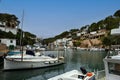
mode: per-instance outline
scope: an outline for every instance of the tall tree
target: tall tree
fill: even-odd
[[[115,12],[114,15],[114,16],[119,17],[120,17],[120,10],[119,10]]]
[[[11,14],[4,13],[0,13],[0,22],[4,25],[8,27],[14,28],[19,25],[20,22],[16,16]]]

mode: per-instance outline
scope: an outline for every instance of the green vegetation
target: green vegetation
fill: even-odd
[[[11,14],[4,13],[0,13],[0,22],[3,23],[1,24],[5,26],[14,28],[19,25],[20,22],[16,16]]]
[[[58,39],[66,38],[67,37],[68,38],[72,36],[75,37],[73,35],[77,36],[76,35],[75,32],[80,30],[78,29],[72,29],[69,31],[65,31],[60,34],[55,36],[56,37],[48,38],[43,40],[43,44],[48,44]]]
[[[0,38],[5,38],[12,39],[16,39],[17,41],[17,45],[20,45],[20,40],[21,34],[21,30],[19,29],[17,33],[17,35],[15,35],[11,32],[5,32],[0,30]],[[27,45],[27,44],[31,45],[35,43],[35,40],[36,36],[35,35],[28,32],[24,32],[23,45]]]
[[[119,17],[120,17],[120,10],[119,10],[115,12],[114,15],[114,16]]]
[[[8,38],[12,39],[10,38],[15,39],[15,35],[11,32],[5,32],[0,30],[0,38]]]
[[[80,46],[81,42],[80,40],[73,42],[73,46],[78,47]]]
[[[66,31],[62,33],[61,34],[54,37],[56,39],[60,39],[66,37],[68,37],[66,36],[70,34],[68,33],[70,32]]]
[[[120,21],[120,10],[119,10],[115,12],[113,16],[110,16],[106,18],[107,23],[108,22],[110,27],[106,28],[109,30],[114,28],[118,28]],[[119,44],[120,46],[120,42],[119,39],[120,41],[120,36],[118,35],[108,35],[108,36],[103,38],[102,41],[105,46],[115,45]]]
[[[102,40],[102,41],[105,46],[116,45],[120,45],[120,36],[118,35],[116,35],[112,36],[114,35],[110,35],[106,37]]]

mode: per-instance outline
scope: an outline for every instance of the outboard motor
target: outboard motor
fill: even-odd
[[[85,68],[84,67],[80,67],[80,71],[81,70],[83,74],[86,74],[87,72]]]

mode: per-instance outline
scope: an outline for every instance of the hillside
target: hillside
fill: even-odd
[[[43,42],[44,44],[48,44],[53,42],[54,41],[58,39],[67,38],[72,38],[72,40],[76,40],[81,41],[82,37],[78,36],[77,37],[77,33],[81,33],[85,32],[85,34],[88,33],[86,34],[90,34],[90,32],[94,32],[94,31],[98,32],[100,30],[106,30],[107,32],[108,33],[104,34],[108,36],[104,36],[99,39],[102,44],[100,45],[104,44],[102,45],[108,45],[104,42],[107,41],[105,39],[109,37],[110,37],[110,33],[111,29],[118,28],[119,27],[120,19],[120,10],[117,11],[112,15],[109,16],[104,19],[97,22],[93,22],[92,24],[83,26],[79,29],[72,29],[68,31],[65,31],[60,34],[55,36],[55,37],[44,39]],[[118,40],[117,38],[115,41]],[[83,43],[82,41],[81,43]],[[80,46],[79,44],[78,46]]]
[[[103,46],[100,44],[102,44],[101,40],[97,39],[92,39],[88,40],[83,40],[81,43],[80,47],[88,47],[88,48],[93,46],[97,46],[101,47]],[[100,46],[100,45],[101,45],[102,46]]]

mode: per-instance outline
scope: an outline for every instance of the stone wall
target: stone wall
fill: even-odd
[[[80,47],[88,48],[93,47],[97,47],[95,46],[99,47],[102,47],[102,43],[101,40],[97,39],[86,39],[88,40],[83,40],[81,43]]]

